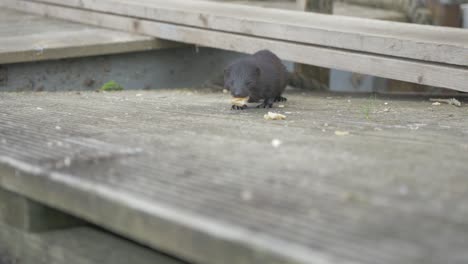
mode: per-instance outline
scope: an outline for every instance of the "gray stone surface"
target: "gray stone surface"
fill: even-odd
[[[444,104],[435,106],[425,98],[410,98],[358,97],[329,94],[321,95],[289,91],[283,107],[270,110],[286,114],[285,121],[265,121],[262,116],[269,110],[254,109],[239,112],[230,110],[229,96],[225,94],[186,90],[162,91],[130,91],[118,93],[42,93],[0,94],[0,160],[7,172],[0,174],[0,186],[81,217],[150,246],[198,263],[216,264],[223,263],[354,263],[371,264],[410,263],[415,264],[468,263],[468,188],[466,183],[468,146],[468,109],[465,102],[461,108]]]

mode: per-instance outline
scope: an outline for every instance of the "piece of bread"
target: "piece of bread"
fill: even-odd
[[[246,98],[233,98],[231,101],[232,105],[233,105],[241,107],[246,105],[249,99],[249,97],[244,97]]]
[[[268,114],[265,114],[264,117],[265,120],[282,120],[286,119],[286,116],[281,114],[272,112],[268,112]]]

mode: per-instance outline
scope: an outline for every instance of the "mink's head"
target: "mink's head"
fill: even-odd
[[[254,90],[257,84],[260,74],[260,70],[256,64],[248,60],[241,60],[234,63],[227,67],[224,71],[224,88],[228,89],[233,97],[242,98],[250,96],[252,90]]]

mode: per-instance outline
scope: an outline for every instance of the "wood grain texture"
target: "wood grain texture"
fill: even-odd
[[[314,12],[328,14],[332,14],[334,5],[333,4],[334,0],[305,0],[296,0],[296,5],[297,3],[298,10],[303,10],[309,12]]]
[[[457,67],[369,54],[328,48],[323,47],[255,37],[192,27],[132,18],[89,11],[18,0],[3,0],[9,7],[48,16],[53,16],[58,18],[147,35],[168,40],[248,53],[253,53],[261,49],[267,48],[273,51],[282,59],[329,68],[339,69],[393,79],[453,89],[461,91],[468,91],[468,69],[464,67]]]
[[[171,1],[157,0],[143,0],[139,1],[121,0],[104,0],[100,1],[86,0],[41,0],[39,1],[104,12],[164,22],[248,35],[310,44],[413,59],[468,66],[468,31],[463,29],[444,28],[385,21],[299,12],[295,11],[263,8],[225,3],[217,3],[205,1],[189,1],[175,0]]]
[[[325,87],[329,90],[330,78],[330,70],[324,68],[308,65],[300,64],[296,63],[294,66],[294,70],[295,74],[299,74],[301,77],[301,88],[308,89],[317,90],[321,90],[321,87]],[[297,0],[296,3],[299,9],[305,12],[311,12],[327,14],[333,14],[333,0],[323,0],[317,1],[301,0]]]
[[[304,264],[382,264],[405,263],[420,264],[467,263],[468,188],[466,184],[468,120],[466,99],[461,107],[446,105],[434,106],[425,98],[376,98],[306,93],[287,91],[285,107],[269,110],[287,115],[285,121],[267,121],[262,117],[268,110],[255,108],[240,112],[230,110],[230,95],[192,90],[173,90],[169,91],[127,91],[116,93],[14,93],[0,94],[0,161],[10,172],[0,174],[0,186],[70,213],[152,247],[196,263],[217,264],[299,263]],[[124,154],[126,149],[141,149],[136,154]],[[69,166],[56,166],[69,157]],[[283,143],[275,148],[271,142],[276,139]],[[350,135],[336,135],[335,131],[348,132]]]
[[[35,202],[15,193],[7,191],[1,188],[0,189],[0,225],[5,224],[21,230],[25,232],[44,232],[73,227],[81,226],[85,225],[84,222],[71,216],[58,211]],[[3,173],[0,169],[0,173]]]
[[[173,47],[177,44],[166,41],[156,39],[152,37],[105,29],[87,25],[68,22],[15,11],[7,9],[0,9],[0,63],[14,63],[67,58],[120,53],[142,51]]]
[[[146,248],[101,230],[97,230],[92,227],[83,227],[58,230],[47,232],[25,232],[0,223],[0,260],[6,260],[1,264],[52,264],[124,264],[132,263],[137,264],[187,264],[180,261],[174,260],[158,252]],[[1,254],[7,254],[3,257]]]

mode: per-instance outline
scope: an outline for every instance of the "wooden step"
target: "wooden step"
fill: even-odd
[[[12,192],[0,188],[0,224],[8,225],[27,232],[41,232],[79,226],[83,226],[84,222],[72,216],[43,205]]]
[[[0,223],[0,263],[5,264],[49,264],[53,263],[58,264],[126,264],[130,263],[141,264],[184,264],[183,262],[169,257],[162,254],[117,236],[89,226],[85,227],[78,227],[38,233],[31,233],[16,229],[4,224]]]
[[[4,8],[0,8],[0,64],[37,61],[68,58],[122,53],[160,49],[173,47],[177,44],[166,41],[156,39],[152,37],[101,28],[94,26],[80,24],[39,16]]]
[[[0,93],[0,162],[3,169],[0,178],[1,187],[80,218],[159,250],[195,263],[214,264],[256,264],[260,263],[331,264],[382,264],[405,263],[421,264],[464,263],[468,261],[467,249],[468,189],[466,184],[468,120],[465,101],[461,107],[444,104],[436,106],[426,98],[386,98],[342,96],[331,94],[321,95],[290,91],[285,95],[288,99],[283,108],[265,109],[254,108],[239,112],[230,110],[229,95],[191,90],[169,91],[128,91],[113,93]],[[288,119],[281,121],[266,121],[263,116],[269,111],[285,114]]]

